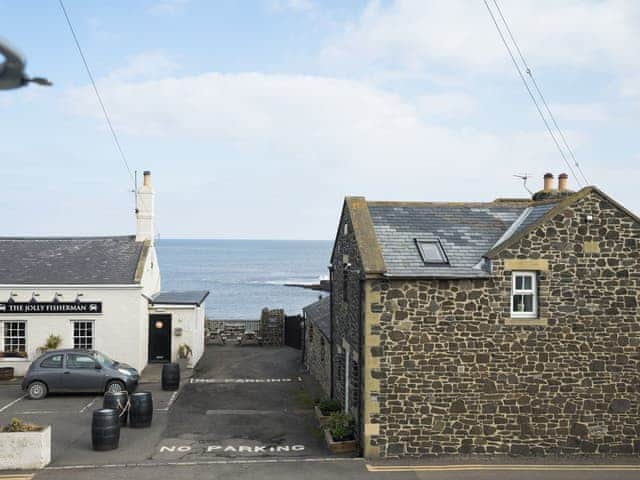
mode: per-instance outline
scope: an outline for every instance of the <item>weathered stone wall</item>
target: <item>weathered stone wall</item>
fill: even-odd
[[[284,322],[285,314],[283,309],[272,309],[264,308],[261,313],[260,328],[260,335],[262,339],[262,344],[268,346],[280,346],[284,344]]]
[[[358,420],[359,416],[360,392],[359,362],[360,342],[361,310],[361,284],[362,266],[351,222],[346,208],[339,226],[340,230],[334,248],[332,262],[334,269],[332,275],[332,293],[331,297],[333,317],[333,359],[334,363],[333,374],[334,398],[338,399],[344,406],[345,396],[345,363],[348,351],[350,367],[349,372],[349,404],[346,409]],[[348,226],[346,234],[344,228],[345,222]],[[348,285],[345,292],[345,280]],[[345,264],[350,264],[349,269]]]
[[[493,278],[489,280],[427,281],[372,281],[371,290],[381,293],[379,303],[367,304],[368,311],[381,312],[379,326],[381,345],[370,350],[380,361],[380,368],[370,373],[380,379],[379,412],[371,416],[377,432],[369,439],[382,456],[391,457],[451,453],[493,453],[532,455],[557,454],[621,454],[640,453],[640,318],[637,307],[640,300],[640,225],[594,192],[504,252],[493,263]],[[504,268],[509,259],[546,259],[550,269],[539,272],[539,322],[510,318],[511,272]],[[593,223],[585,223],[586,215],[593,215]]]
[[[331,356],[329,340],[319,328],[313,322],[307,321],[305,331],[305,366],[313,377],[317,380],[321,387],[324,397],[330,396],[330,360]]]

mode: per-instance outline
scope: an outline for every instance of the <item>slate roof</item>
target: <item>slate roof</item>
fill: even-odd
[[[66,237],[0,238],[0,284],[9,285],[67,285],[112,284],[116,285],[137,283],[136,272],[139,261],[147,254],[144,242],[135,242],[135,236],[112,236],[110,237]]]
[[[370,215],[386,268],[386,275],[393,276],[447,278],[471,278],[488,276],[488,272],[478,266],[484,254],[490,250],[527,207],[528,203],[505,204],[501,203],[472,204],[368,202]],[[449,260],[449,264],[437,265],[425,265],[416,246],[416,240],[439,240]]]
[[[192,291],[167,291],[154,294],[151,298],[149,303],[154,304],[191,305],[195,305],[200,306],[204,301],[210,292],[205,290],[196,290]]]
[[[534,205],[525,209],[519,217],[502,236],[496,243],[493,248],[497,247],[540,221],[544,215],[557,205],[556,203],[548,203],[550,204]]]
[[[303,312],[305,313],[305,317],[316,325],[328,339],[330,336],[330,296],[327,296],[303,308]]]

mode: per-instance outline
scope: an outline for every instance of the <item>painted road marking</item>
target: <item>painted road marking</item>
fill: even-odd
[[[8,475],[0,475],[0,480],[29,480],[33,478],[34,474],[12,474]]]
[[[23,412],[18,412],[15,414],[20,415],[30,415],[49,414],[59,413],[63,413],[65,412],[51,411],[21,411]],[[1,476],[0,479],[2,478]]]
[[[494,464],[488,465],[466,465],[464,464],[458,465],[374,465],[366,464],[367,471],[380,473],[387,472],[432,472],[455,471],[577,471],[640,471],[640,464],[634,465],[541,465],[512,464],[498,465]]]
[[[290,457],[286,458],[278,458],[236,459],[226,459],[195,461],[178,461],[135,463],[109,464],[101,465],[77,465],[55,466],[45,467],[45,470],[57,471],[60,470],[88,470],[107,469],[130,468],[150,467],[173,466],[177,467],[186,466],[188,467],[193,466],[222,465],[229,464],[267,464],[290,463],[320,463],[362,461],[362,458],[345,458],[331,457],[311,458]]]
[[[305,445],[290,445],[268,446],[254,446],[210,445],[203,451],[207,453],[216,453],[220,452],[227,453],[277,453],[300,452],[305,450]],[[184,453],[191,452],[193,447],[190,445],[171,445],[167,446],[161,446],[158,452],[163,453],[167,452],[172,453]]]
[[[167,407],[155,409],[153,410],[163,412],[168,412],[173,404],[177,398],[179,391],[175,391],[171,396],[167,405]]]
[[[207,410],[205,415],[260,415],[279,414],[288,413],[287,410],[245,410],[220,409],[216,410]]]
[[[20,401],[21,400],[25,398],[26,398],[27,395],[24,395],[14,400],[0,408],[0,413],[4,411]]]
[[[247,383],[287,383],[297,381],[302,382],[301,376],[296,378],[269,378],[263,379],[241,378],[229,378],[225,379],[207,378],[191,378],[189,382],[193,384],[206,383],[212,383],[216,384],[219,383],[223,384],[228,383],[238,383],[242,384]]]
[[[97,401],[99,397],[97,397],[95,398],[81,409],[80,412],[81,413],[83,413],[89,408]]]

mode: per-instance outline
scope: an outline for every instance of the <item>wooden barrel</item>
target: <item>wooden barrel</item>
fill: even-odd
[[[102,451],[117,449],[119,444],[120,430],[120,424],[117,411],[113,409],[100,409],[93,412],[92,423],[92,444],[93,450]]]
[[[103,408],[116,410],[119,417],[121,427],[122,426],[126,426],[127,422],[129,405],[128,404],[128,393],[125,391],[118,392],[106,392],[103,399]]]
[[[9,380],[13,378],[14,376],[14,368],[12,367],[4,367],[0,368],[0,380]]]
[[[143,428],[148,427],[151,425],[153,414],[153,404],[151,392],[138,392],[130,395],[129,425],[133,428]]]
[[[163,390],[174,391],[179,389],[180,377],[180,366],[176,363],[170,363],[163,365],[162,371],[161,384]]]

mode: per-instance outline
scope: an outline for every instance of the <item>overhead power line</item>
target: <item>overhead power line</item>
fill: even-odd
[[[580,173],[586,185],[589,183],[581,167],[574,154],[573,150],[568,143],[562,130],[559,126],[554,115],[551,110],[533,74],[532,70],[528,64],[519,46],[499,5],[497,0],[492,0],[511,40],[515,47],[520,59],[525,68],[525,71],[531,80],[534,87],[542,102],[564,145],[571,157],[575,166]]]
[[[136,186],[133,174],[114,128],[111,121],[91,71],[76,34],[71,21],[64,4],[63,0],[59,0],[59,4],[66,19],[69,28],[85,68],[92,85],[95,93],[116,146],[125,167],[129,175],[131,180],[134,184],[134,191]]]
[[[538,113],[554,143],[564,162],[580,186],[582,182],[576,174],[566,154],[541,108],[511,48],[504,35],[496,17],[487,0],[483,0],[487,10],[510,57]],[[534,84],[535,82],[520,50],[507,25],[507,30],[519,53],[527,72],[531,77]],[[541,97],[549,114],[551,112],[539,89],[536,85],[537,90]],[[560,137],[564,138],[553,116],[554,115],[550,115],[554,124],[560,133]],[[506,22],[502,13],[500,15],[506,27]],[[495,0],[493,0],[499,12],[500,11]],[[576,163],[576,168],[580,165]],[[565,139],[565,144],[568,145]]]

